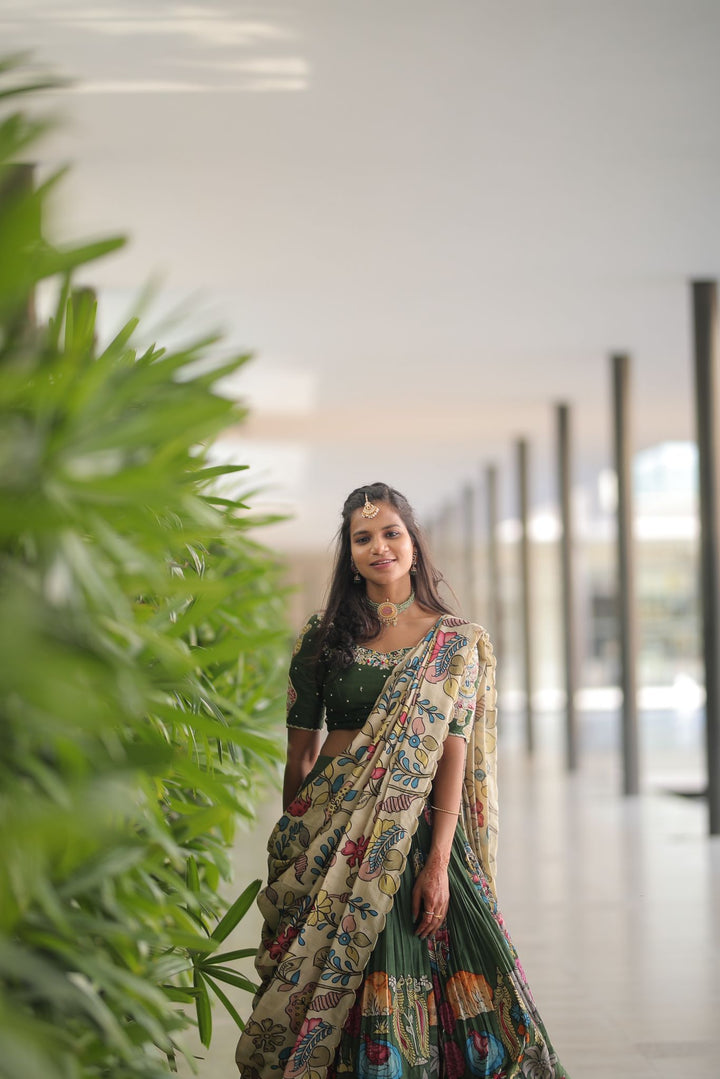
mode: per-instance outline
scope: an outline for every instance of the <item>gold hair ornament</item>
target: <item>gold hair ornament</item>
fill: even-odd
[[[365,502],[361,512],[361,517],[368,519],[372,519],[376,517],[381,507],[375,505],[371,502],[369,500],[366,492],[364,492],[365,498]]]

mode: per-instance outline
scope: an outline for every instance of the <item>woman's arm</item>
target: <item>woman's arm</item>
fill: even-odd
[[[433,810],[433,834],[428,860],[446,866],[449,862],[451,848],[461,807],[461,802],[467,744],[462,736],[448,735],[443,746],[443,753],[438,764],[432,790],[431,806]]]
[[[283,786],[283,808],[286,809],[317,760],[322,738],[321,731],[324,709],[321,672],[318,657],[317,631],[319,622],[319,614],[313,614],[308,620],[300,632],[295,643],[289,669],[287,704],[287,728],[288,734],[287,757]]]
[[[446,915],[449,903],[448,866],[452,844],[459,816],[465,763],[466,743],[462,736],[448,735],[443,745],[443,752],[438,764],[433,785],[430,804],[433,809],[432,841],[425,865],[417,877],[413,891],[413,917],[416,922],[421,918],[415,933],[423,939],[440,926]]]
[[[313,767],[317,759],[322,739],[322,730],[309,730],[287,727],[288,739],[287,756],[283,784],[283,811],[292,802],[304,780]]]

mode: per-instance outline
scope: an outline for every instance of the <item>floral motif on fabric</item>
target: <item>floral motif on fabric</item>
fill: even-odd
[[[284,1027],[280,1024],[274,1023],[269,1017],[258,1022],[251,1019],[246,1026],[246,1031],[256,1047],[263,1052],[273,1052],[284,1042]]]
[[[387,1041],[367,1039],[360,1048],[357,1066],[357,1073],[358,1079],[402,1079],[403,1073],[403,1066],[401,1057],[397,1048]]]
[[[447,998],[456,1019],[465,1020],[486,1012],[493,1010],[493,992],[485,976],[466,971],[459,971],[448,979],[446,990]]]
[[[473,1030],[466,1040],[466,1056],[471,1075],[485,1079],[498,1076],[506,1057],[506,1052],[501,1040],[491,1033],[484,1034]]]
[[[546,1044],[537,1044],[528,1047],[521,1065],[522,1076],[526,1079],[555,1079],[557,1058],[555,1054],[551,1054]]]
[[[430,656],[426,678],[429,683],[443,683],[443,688],[448,695],[455,699],[459,693],[461,678],[465,669],[467,658],[463,653],[467,647],[468,641],[463,635],[453,631],[447,632],[438,631]]]
[[[392,1022],[394,1038],[405,1061],[412,1067],[427,1063],[430,1059],[430,1020],[428,999],[433,987],[427,978],[416,978],[412,976],[391,977],[388,981],[396,1002],[392,1014]]]
[[[388,974],[384,971],[373,972],[365,979],[361,1011],[363,1016],[386,1016],[391,1015],[394,1008],[394,1000],[390,985]]]
[[[475,719],[479,670],[478,659],[474,655],[466,665],[459,681],[458,694],[453,705],[451,723],[451,733],[460,734],[469,738],[470,728]]]

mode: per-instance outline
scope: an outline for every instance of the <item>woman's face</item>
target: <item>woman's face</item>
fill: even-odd
[[[349,532],[352,558],[359,573],[368,583],[376,585],[379,592],[390,583],[395,583],[409,575],[414,553],[412,539],[398,511],[388,503],[379,501],[374,503],[380,510],[372,520],[362,517],[362,507],[355,510],[351,515]]]

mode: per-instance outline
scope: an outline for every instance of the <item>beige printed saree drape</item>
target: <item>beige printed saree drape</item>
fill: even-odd
[[[303,787],[276,825],[268,842],[268,883],[258,900],[265,922],[256,967],[262,982],[249,1020],[238,1044],[236,1058],[242,1079],[324,1079],[364,970],[393,903],[420,813],[428,798],[462,677],[474,649],[479,653],[480,673],[475,720],[468,744],[461,819],[466,836],[493,888],[497,829],[495,662],[488,634],[478,626],[448,615],[442,616],[424,639],[393,668],[366,722],[344,754],[337,757]]]

